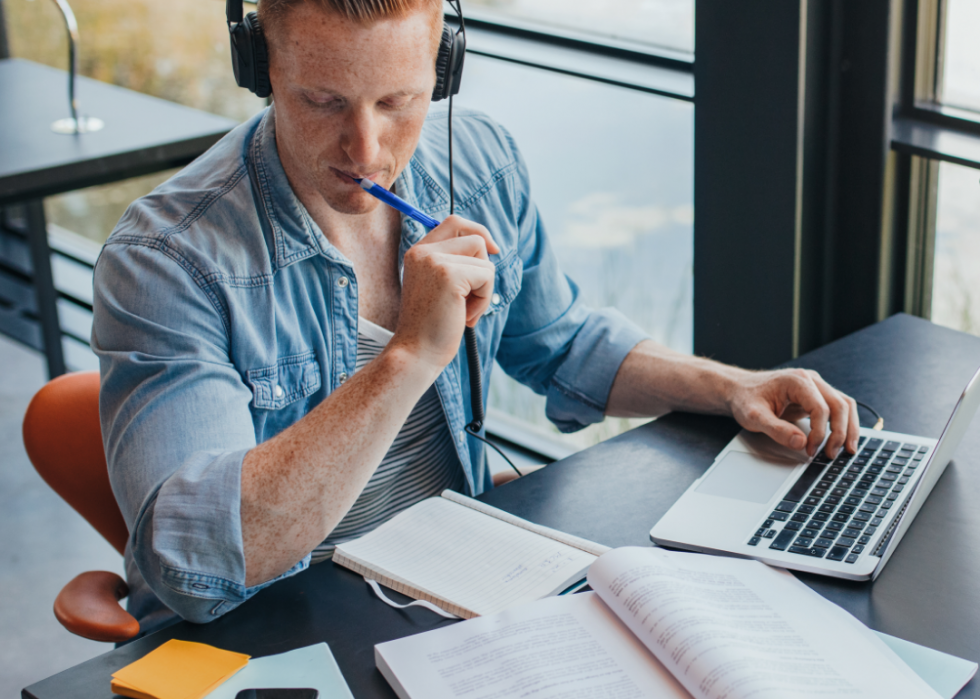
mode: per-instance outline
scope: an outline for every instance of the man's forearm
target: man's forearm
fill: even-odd
[[[438,370],[414,359],[409,353],[390,347],[295,425],[250,451],[242,464],[241,517],[247,586],[258,584],[285,572],[323,540],[351,508],[388,449],[419,398],[438,376]]]
[[[731,396],[738,382],[749,372],[711,360],[684,354],[647,340],[637,345],[627,356],[616,375],[607,403],[606,414],[613,417],[650,417],[677,410],[714,414],[729,414]]]
[[[769,371],[749,371],[710,360],[678,353],[650,341],[645,341],[636,346],[627,356],[616,375],[607,403],[606,415],[628,417],[655,416],[673,410],[732,415],[742,427],[754,432],[763,432],[784,446],[814,454],[826,437],[826,453],[834,457],[843,446],[854,453],[858,447],[859,423],[855,401],[828,384],[816,372],[798,368]],[[804,416],[809,418],[810,432],[805,434],[795,422]]]

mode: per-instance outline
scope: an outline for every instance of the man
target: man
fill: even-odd
[[[463,434],[470,388],[460,348],[464,325],[476,326],[484,375],[496,360],[508,373],[548,397],[547,416],[565,431],[611,416],[642,416],[680,409],[732,415],[749,430],[763,431],[785,445],[814,452],[831,426],[826,450],[857,449],[856,404],[808,371],[748,372],[670,351],[653,343],[614,310],[589,311],[559,269],[528,192],[527,171],[509,134],[480,114],[458,113],[454,123],[456,215],[429,233],[361,191],[354,178],[369,177],[440,219],[449,212],[445,117],[427,120],[442,19],[442,0],[263,0],[259,17],[269,45],[274,107],[240,127],[172,180],[130,207],[107,243],[97,266],[93,344],[102,365],[101,417],[112,484],[132,535],[127,555],[132,610],[147,631],[178,616],[208,622],[238,605],[263,587],[330,555],[334,544],[368,530],[417,500],[450,486],[477,495],[490,485],[481,443]],[[814,427],[808,438],[789,420],[809,414]]]

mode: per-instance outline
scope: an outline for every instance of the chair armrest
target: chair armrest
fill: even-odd
[[[518,477],[517,473],[512,470],[508,470],[493,474],[492,479],[494,486],[498,487],[517,479]],[[546,466],[548,464],[539,464],[541,465],[523,466],[520,467],[521,473],[525,476]]]
[[[78,575],[65,586],[54,601],[54,613],[59,622],[72,633],[96,641],[119,642],[134,638],[139,632],[139,622],[117,603],[128,594],[129,590],[125,581],[117,574],[105,571],[90,571]]]

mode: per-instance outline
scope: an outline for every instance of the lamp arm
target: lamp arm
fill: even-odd
[[[75,95],[75,88],[77,69],[77,45],[79,37],[78,26],[74,13],[66,0],[54,0],[63,17],[68,34],[69,52],[69,81],[68,88],[71,119],[78,125],[78,113]]]

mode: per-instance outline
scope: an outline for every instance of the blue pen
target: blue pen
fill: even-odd
[[[425,214],[390,191],[366,178],[356,179],[362,189],[383,202],[403,213],[427,228],[432,229],[438,226],[441,222]]]

